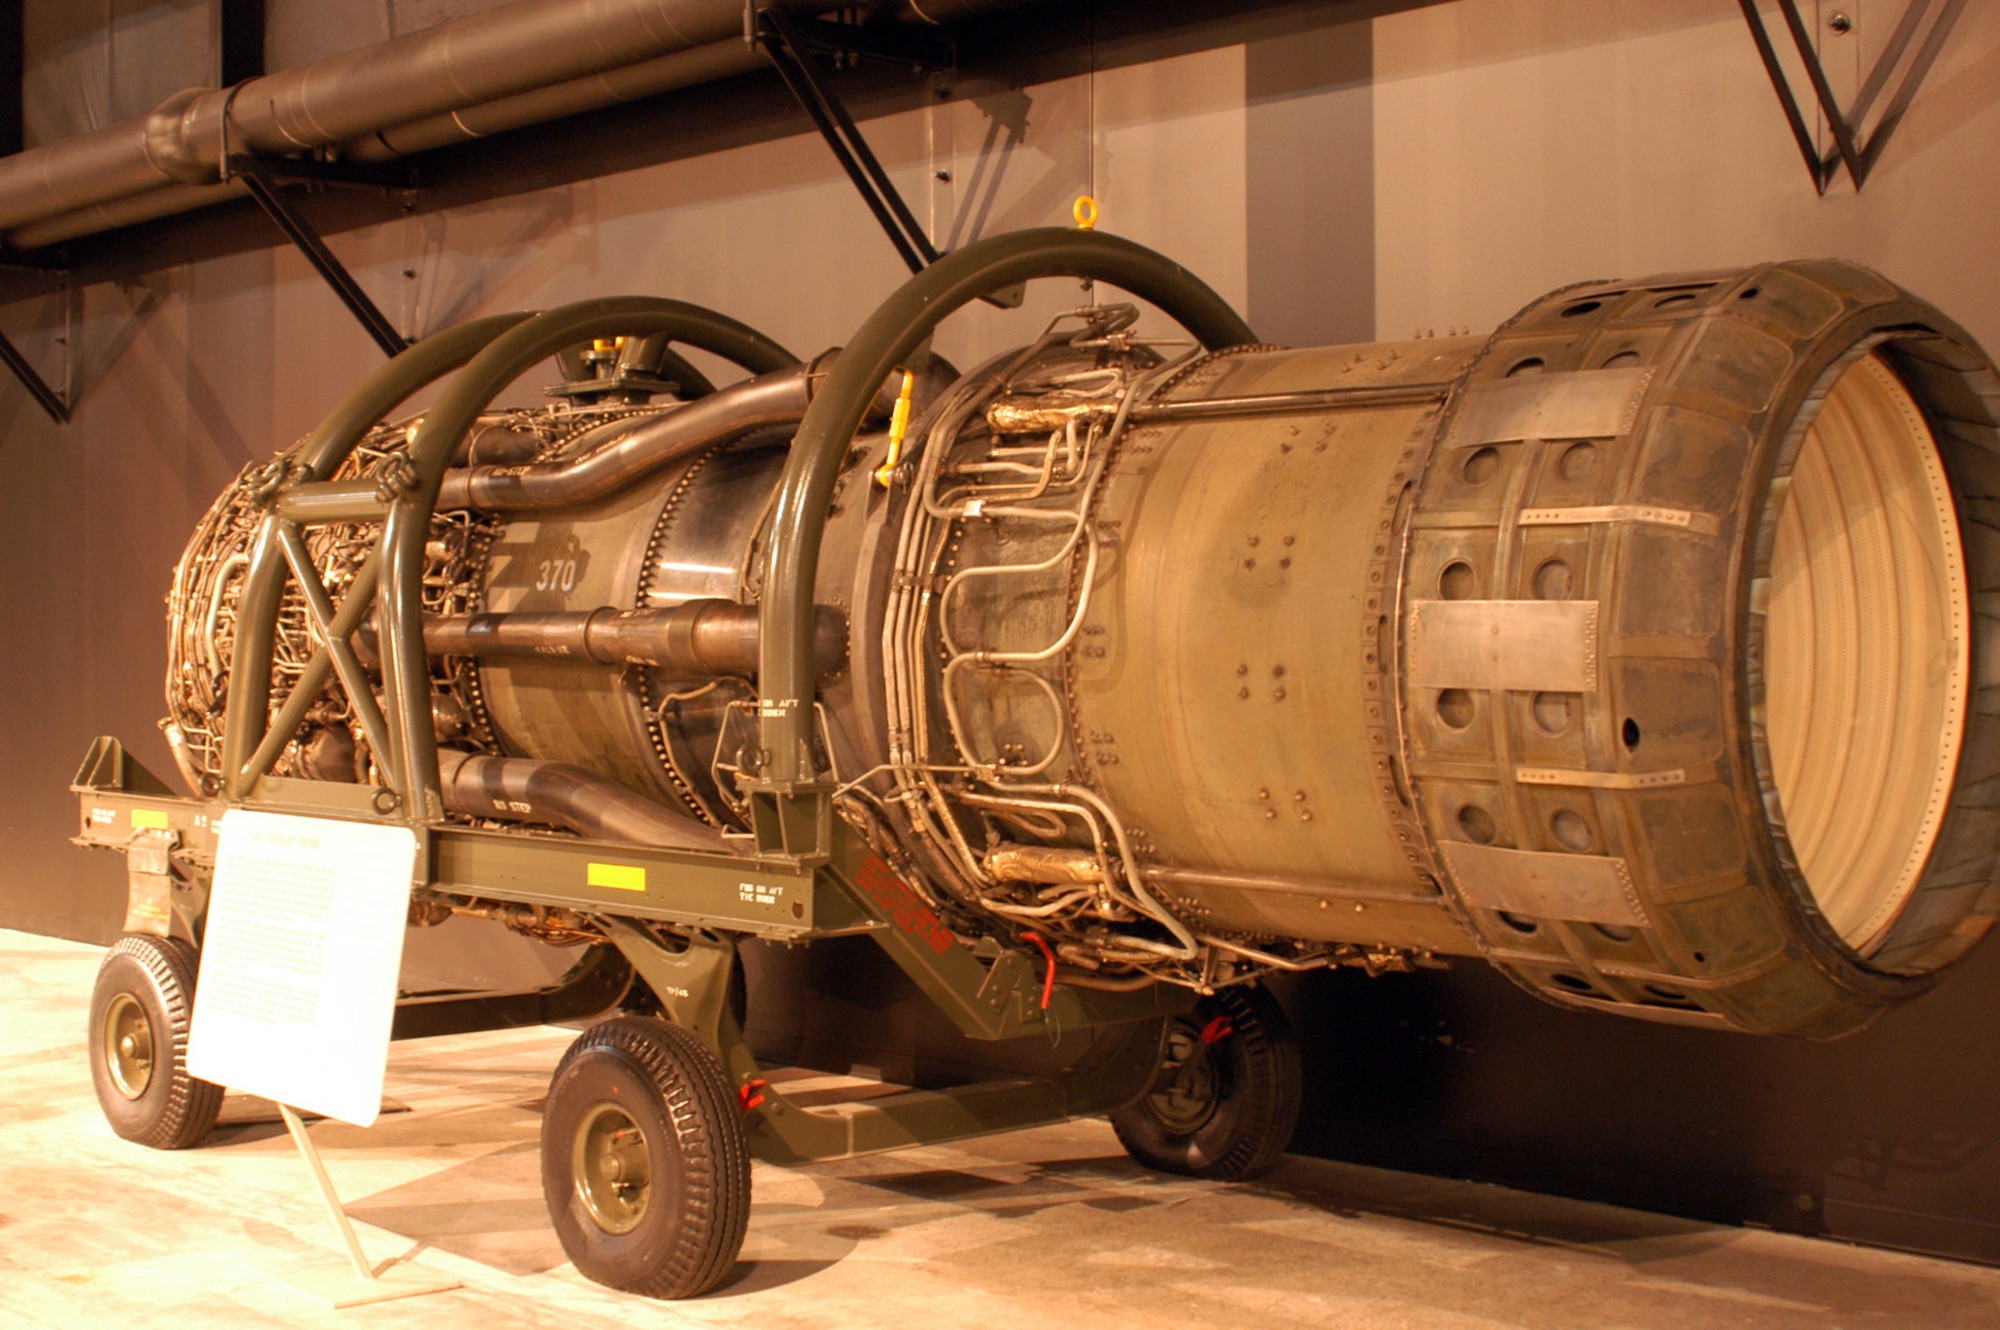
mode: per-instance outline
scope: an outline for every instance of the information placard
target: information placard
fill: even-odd
[[[378,1117],[417,847],[410,828],[233,809],[222,820],[187,1055],[188,1070],[196,1077],[360,1126],[369,1126]]]

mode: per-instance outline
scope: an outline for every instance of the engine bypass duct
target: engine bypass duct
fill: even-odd
[[[1535,301],[1495,334],[1289,350],[1263,346],[1215,294],[1162,257],[1106,235],[1040,231],[981,240],[912,278],[815,378],[766,347],[746,383],[702,397],[479,413],[524,361],[488,352],[489,369],[417,425],[356,426],[357,447],[311,483],[348,495],[435,464],[440,494],[409,590],[425,659],[332,684],[314,642],[359,625],[293,588],[274,604],[270,691],[238,706],[263,524],[312,505],[271,499],[256,471],[219,500],[176,571],[168,696],[184,772],[201,791],[225,790],[249,748],[272,756],[271,774],[394,786],[419,741],[444,746],[437,787],[451,818],[768,857],[832,822],[858,833],[951,936],[1047,956],[1049,985],[1221,989],[1275,972],[1344,964],[1378,972],[1479,956],[1550,1002],[1674,1023],[1832,1038],[1924,990],[1989,928],[2000,906],[1987,786],[2000,767],[2000,721],[1980,699],[2000,685],[2000,563],[1986,498],[2000,485],[2000,381],[1984,353],[1937,309],[1854,264],[1817,262],[1570,288]],[[1141,333],[1136,306],[1100,303],[1062,314],[1030,342],[962,375],[924,359],[937,320],[994,287],[1043,275],[1116,283],[1182,322],[1200,346]],[[346,509],[306,527],[294,559],[338,598],[370,593],[387,537]],[[416,678],[424,731],[394,741],[367,699]],[[523,357],[604,316],[554,311],[504,335]],[[710,428],[725,405],[772,397],[792,413],[774,428]],[[485,431],[526,462],[447,470]],[[231,737],[226,716],[262,717],[270,699],[274,732]],[[912,409],[873,424],[904,382]]]

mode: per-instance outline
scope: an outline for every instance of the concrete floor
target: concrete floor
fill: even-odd
[[[953,1146],[802,1169],[757,1166],[751,1230],[735,1277],[707,1299],[671,1305],[617,1295],[579,1278],[547,1227],[537,1174],[538,1104],[548,1075],[572,1032],[543,1028],[395,1045],[387,1094],[406,1107],[365,1131],[325,1122],[312,1130],[373,1258],[404,1261],[463,1280],[462,1290],[336,1312],[324,1310],[266,1272],[334,1264],[339,1240],[281,1126],[254,1122],[221,1127],[206,1148],[168,1155],[115,1139],[98,1114],[86,1070],[83,1029],[98,949],[0,930],[0,1326],[177,1326],[510,1327],[571,1325],[820,1327],[1095,1326],[1596,1330],[1681,1327],[1949,1330],[2000,1327],[2000,1271],[1296,1157],[1256,1186],[1209,1185],[1154,1176],[1129,1163],[1103,1122],[1079,1122]],[[258,1118],[255,1105],[231,1104],[224,1119]]]

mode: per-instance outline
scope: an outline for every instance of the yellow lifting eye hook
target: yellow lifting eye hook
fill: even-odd
[[[889,429],[888,450],[884,461],[874,474],[875,481],[886,489],[891,485],[894,472],[901,460],[904,441],[909,427],[915,376],[913,372],[904,369],[898,395],[892,411]]]
[[[1073,205],[1072,213],[1078,229],[1088,231],[1094,229],[1100,214],[1098,203],[1092,196],[1086,194],[1078,196]]]

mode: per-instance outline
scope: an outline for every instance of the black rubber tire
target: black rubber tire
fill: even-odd
[[[738,1100],[717,1057],[687,1031],[652,1018],[622,1017],[593,1027],[572,1044],[553,1076],[544,1111],[541,1150],[543,1190],[552,1222],[564,1249],[582,1274],[609,1287],[660,1298],[690,1298],[709,1291],[730,1272],[745,1236],[751,1193],[749,1148]],[[613,1104],[642,1132],[651,1181],[634,1228],[615,1234],[593,1217],[576,1172],[577,1135],[595,1108]]]
[[[1281,1007],[1261,988],[1228,988],[1201,1000],[1189,1016],[1177,1018],[1169,1033],[1169,1053],[1147,1094],[1109,1118],[1122,1145],[1135,1160],[1157,1170],[1218,1181],[1239,1181],[1263,1175],[1278,1164],[1296,1129],[1302,1100],[1299,1047]],[[1207,1043],[1202,1037],[1221,1020],[1229,1032]],[[1198,1084],[1202,1092],[1169,1097]]]
[[[185,1062],[197,967],[196,951],[183,940],[136,934],[123,937],[109,949],[100,966],[90,1005],[88,1051],[93,1084],[104,1116],[119,1137],[156,1149],[183,1149],[199,1144],[212,1130],[223,1100],[224,1088],[188,1075]],[[144,1015],[152,1048],[152,1070],[142,1086],[121,1088],[112,1066],[105,1025],[122,998],[129,998]]]

